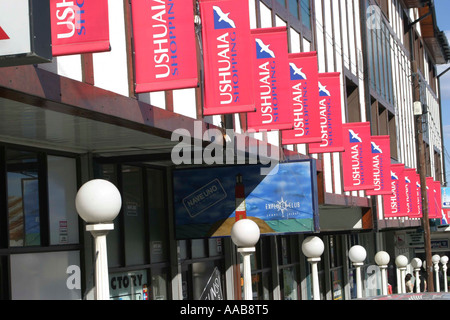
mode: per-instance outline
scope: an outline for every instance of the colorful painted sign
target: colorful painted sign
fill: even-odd
[[[269,175],[261,175],[261,165],[239,165],[192,169],[183,169],[175,170],[173,176],[174,194],[174,208],[177,239],[216,237],[229,236],[232,226],[236,220],[245,218],[254,220],[259,226],[262,234],[299,233],[313,232],[318,229],[317,221],[318,208],[315,161],[309,160],[302,161],[277,164]],[[246,198],[241,199],[243,190]]]

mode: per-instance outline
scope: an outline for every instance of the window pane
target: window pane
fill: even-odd
[[[167,261],[168,257],[168,239],[166,230],[168,230],[167,220],[166,205],[165,207],[166,200],[164,184],[164,172],[162,171],[151,169],[147,169],[147,184],[148,192],[147,196],[149,209],[150,237],[150,258],[152,263]]]
[[[301,17],[303,25],[306,27],[310,30],[311,30],[311,26],[310,15],[311,17],[310,8],[310,1],[308,0],[300,0],[301,10]]]
[[[11,273],[12,299],[17,300],[25,299],[38,300],[52,299],[53,300],[70,300],[81,299],[81,283],[80,260],[80,256],[78,251],[64,252],[32,253],[11,255],[10,262]]]
[[[144,300],[148,297],[147,282],[147,274],[146,270],[139,270],[137,271],[124,272],[118,273],[114,273],[109,275],[110,287],[110,296],[112,300]]]
[[[125,231],[125,257],[126,265],[134,265],[147,263],[146,258],[146,246],[145,231],[146,227],[144,214],[142,182],[142,171],[140,167],[126,166],[122,166],[122,187],[123,215]]]
[[[121,236],[121,213],[114,220],[114,230],[109,231],[107,237],[107,255],[108,263],[109,267],[117,267],[122,265],[121,260],[122,244],[120,234]],[[117,187],[117,170],[115,165],[109,164],[102,165],[98,165],[98,167],[95,167],[96,171],[96,177],[107,180],[116,185]]]
[[[59,244],[78,243],[78,215],[76,211],[74,200],[77,192],[76,171],[76,163],[75,159],[62,157],[48,156],[48,186],[49,208],[50,234],[50,244],[55,245]]]
[[[289,10],[292,15],[298,19],[299,18],[298,11],[298,0],[289,0]]]
[[[151,284],[150,299],[153,300],[169,300],[167,287],[168,285],[167,276],[167,272],[166,268],[161,270],[152,270],[151,273]]]
[[[10,246],[25,246],[40,245],[39,196],[38,163],[37,154],[12,150],[7,150],[7,166],[8,210]]]

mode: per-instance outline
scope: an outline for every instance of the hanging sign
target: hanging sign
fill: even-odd
[[[406,212],[408,217],[414,218],[418,217],[419,211],[418,213],[417,198],[417,191],[416,178],[417,174],[415,169],[409,168],[404,170],[405,182],[406,205]]]
[[[205,75],[204,106],[203,115],[213,115],[255,111],[255,106],[253,90],[253,71],[251,58],[250,33],[249,10],[248,0],[200,0],[200,8],[202,23],[202,37]]]
[[[292,105],[290,97],[288,93],[290,90],[288,62],[288,43],[286,27],[275,27],[273,28],[255,29],[251,30],[251,40],[250,45],[252,48],[253,61],[254,88],[256,111],[247,113],[247,122],[248,130],[261,131],[280,130],[293,128],[293,122]]]
[[[371,136],[371,151],[373,163],[373,178],[374,190],[367,190],[366,194],[371,196],[374,195],[385,195],[383,194],[392,195],[391,184],[391,178],[390,171],[391,167],[390,160],[391,162],[390,145],[390,136]]]
[[[406,196],[405,187],[404,168],[404,164],[391,164],[391,187],[392,195],[383,195],[384,207],[384,217],[399,217],[406,216]]]
[[[0,67],[51,62],[52,58],[51,39],[50,13],[49,2],[40,0],[2,0],[0,3]]]
[[[317,142],[321,142],[321,138],[319,122],[318,95],[318,89],[317,52],[305,52],[303,53],[288,54],[289,61],[291,97],[292,107],[294,122],[294,130],[282,130],[282,145],[295,144],[299,144]]]
[[[261,165],[236,165],[173,170],[175,231],[177,239],[186,239],[230,236],[231,228],[236,221],[244,218],[253,220],[259,225],[261,234],[311,233],[318,229],[318,209],[315,161],[310,160],[276,164],[269,175],[261,175]]]
[[[418,217],[422,217],[423,216],[422,201],[422,197],[420,180],[420,176],[417,172],[414,179],[415,183],[416,189],[416,191],[417,207]]]
[[[193,2],[169,0],[164,2],[155,0],[131,0],[134,52],[135,74],[135,92],[139,93],[197,87],[198,81],[196,42],[194,25]]]
[[[331,73],[319,73],[318,86],[319,84],[319,125],[321,138],[321,142],[309,144],[309,153],[340,152],[344,151],[343,143],[342,120],[341,108],[340,73],[336,72]]]
[[[431,219],[440,218],[440,217],[437,211],[436,204],[436,195],[434,183],[434,179],[431,177],[426,177],[427,200],[428,204],[428,218]]]
[[[50,0],[51,31],[52,37],[52,52],[53,56],[109,51],[110,50],[109,31],[108,6],[108,0],[76,0],[71,1],[65,0]]]
[[[371,131],[369,122],[360,122],[358,123],[347,123],[342,125],[344,138],[343,143],[345,151],[342,154],[343,177],[344,185],[344,191],[350,191],[374,189],[373,170],[373,164],[371,142]]]
[[[323,141],[320,135],[319,116],[319,100],[318,83],[319,75],[317,71],[317,52],[312,52],[292,53],[288,55],[289,60],[290,82],[291,91],[292,111],[294,118],[294,130],[283,130],[281,134],[282,138],[282,144],[293,144],[317,142]]]
[[[436,200],[435,204],[436,208],[435,209],[437,217],[437,218],[442,219],[442,202],[441,189],[441,185],[440,181],[434,181],[434,189]]]

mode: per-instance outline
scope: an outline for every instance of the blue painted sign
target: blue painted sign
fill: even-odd
[[[302,161],[277,164],[269,175],[261,175],[261,165],[239,165],[175,170],[173,174],[174,198],[174,209],[177,239],[217,237],[225,237],[230,235],[231,228],[235,221],[244,218],[252,219],[258,224],[262,235],[267,234],[302,233],[315,232],[318,228],[318,207],[315,163],[312,159]]]

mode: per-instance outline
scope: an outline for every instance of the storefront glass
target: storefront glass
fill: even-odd
[[[24,246],[40,246],[40,216],[39,193],[39,164],[37,154],[32,152],[26,152],[10,149],[6,151],[7,175],[8,205],[9,237],[9,244],[11,247]]]

